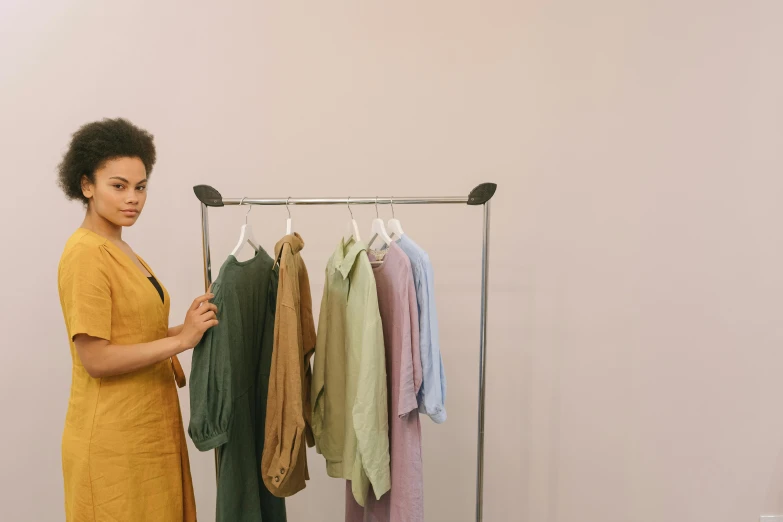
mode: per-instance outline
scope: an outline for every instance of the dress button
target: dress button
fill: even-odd
[[[285,473],[285,469],[283,468],[280,469],[280,474],[284,474]]]
[[[279,482],[280,480],[279,476],[277,476],[274,478],[275,482]]]

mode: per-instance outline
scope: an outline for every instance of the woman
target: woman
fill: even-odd
[[[69,199],[81,200],[87,209],[84,221],[67,241],[58,269],[58,287],[72,355],[72,384],[62,443],[66,520],[70,522],[129,521],[181,522],[197,520],[185,438],[175,382],[184,387],[184,375],[175,355],[196,346],[207,329],[217,324],[215,304],[210,303],[211,292],[194,299],[183,324],[168,328],[169,296],[147,263],[122,240],[122,228],[135,224],[146,202],[148,179],[156,158],[152,135],[123,119],[105,120],[82,126],[74,135],[59,167],[59,184]]]

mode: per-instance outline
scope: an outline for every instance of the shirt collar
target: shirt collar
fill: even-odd
[[[293,234],[287,235],[282,238],[275,246],[275,258],[279,260],[280,254],[282,249],[285,244],[289,244],[294,255],[302,250],[304,246],[304,241],[298,233],[294,232]]]
[[[357,256],[362,252],[366,250],[366,245],[360,242],[356,242],[352,237],[347,243],[342,237],[340,243],[332,258],[334,269],[340,272],[344,279],[347,278],[356,261]]]

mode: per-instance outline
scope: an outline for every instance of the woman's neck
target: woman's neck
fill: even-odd
[[[122,242],[122,226],[117,225],[95,213],[88,209],[81,227],[92,231],[102,236],[117,242]]]

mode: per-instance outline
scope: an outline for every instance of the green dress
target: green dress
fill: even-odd
[[[263,483],[260,464],[263,451],[265,418],[273,340],[278,271],[272,258],[261,248],[253,258],[240,262],[232,255],[225,260],[212,287],[215,296],[212,301],[217,306],[219,324],[209,329],[193,351],[190,381],[190,398],[191,416],[188,432],[196,447],[202,451],[218,448],[218,473],[216,522],[286,522],[285,500],[272,496]]]

